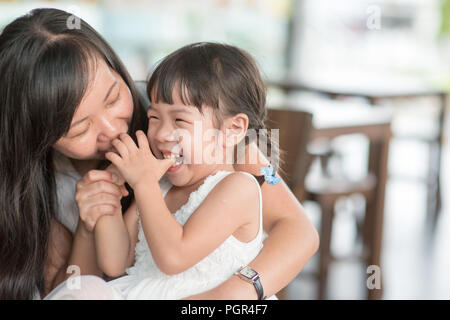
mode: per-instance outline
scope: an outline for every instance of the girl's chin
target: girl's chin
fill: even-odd
[[[182,164],[176,167],[172,167],[166,172],[166,176],[170,183],[175,186],[184,186],[188,183],[186,175],[182,173],[187,165]]]

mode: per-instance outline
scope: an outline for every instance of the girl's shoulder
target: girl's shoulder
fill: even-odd
[[[254,176],[246,172],[240,171],[231,172],[222,179],[220,181],[215,187],[225,192],[234,194],[240,197],[257,197],[260,193],[260,186],[258,182]]]

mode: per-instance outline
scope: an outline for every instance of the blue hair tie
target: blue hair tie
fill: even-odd
[[[281,179],[280,178],[275,176],[274,173],[274,169],[269,164],[269,166],[261,168],[260,171],[264,176],[265,181],[269,184],[271,185],[275,185],[279,183]]]

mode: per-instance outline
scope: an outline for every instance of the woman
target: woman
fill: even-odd
[[[0,152],[0,207],[0,299],[27,299],[35,296],[37,287],[42,297],[66,277],[67,265],[77,265],[82,274],[101,275],[96,264],[93,231],[96,221],[102,215],[115,213],[119,209],[125,210],[129,205],[132,193],[114,184],[116,177],[104,169],[107,165],[103,155],[112,148],[111,141],[124,131],[134,135],[137,129],[147,130],[144,110],[139,101],[134,84],[120,60],[100,35],[81,19],[78,28],[70,28],[68,21],[74,17],[63,11],[52,9],[37,9],[9,24],[0,35]],[[292,280],[316,251],[318,246],[317,232],[306,217],[301,206],[285,185],[280,183],[276,186],[262,186],[264,227],[268,235],[262,251],[250,266],[260,274],[265,294],[271,296]],[[191,298],[255,299],[258,295],[253,285],[233,276],[217,288]],[[259,175],[260,164],[239,165],[236,169]],[[117,194],[124,196],[121,203],[117,203]],[[94,213],[95,221],[87,219]]]

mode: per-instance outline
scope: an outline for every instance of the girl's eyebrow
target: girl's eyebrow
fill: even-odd
[[[193,112],[190,107],[172,107],[174,108],[170,108],[169,112],[172,113],[181,113],[192,114]],[[153,111],[157,111],[159,110],[155,108],[154,105],[150,105],[148,111],[153,110]]]
[[[173,113],[183,113],[192,114],[192,110],[191,112],[190,108],[174,108],[176,109],[172,109],[168,112]]]

